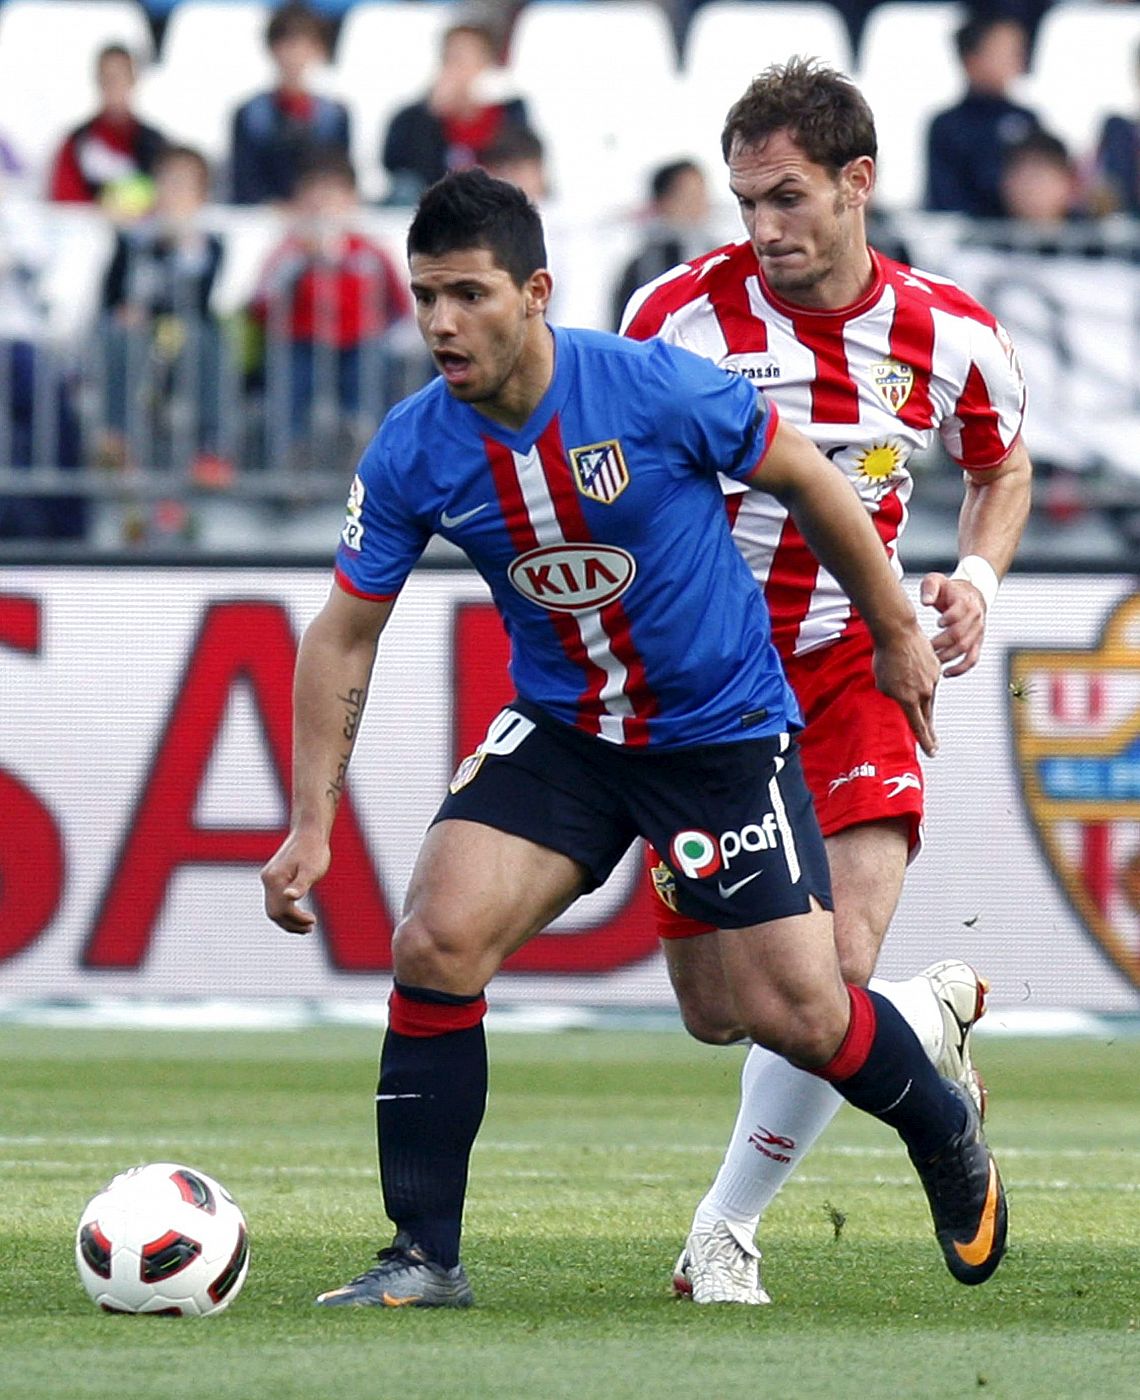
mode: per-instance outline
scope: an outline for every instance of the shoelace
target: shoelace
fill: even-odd
[[[748,1287],[755,1287],[755,1280],[753,1272],[754,1258],[745,1251],[730,1232],[718,1229],[713,1232],[712,1243],[704,1252],[704,1259],[692,1262],[700,1272],[715,1268],[722,1269],[729,1274],[734,1283]]]

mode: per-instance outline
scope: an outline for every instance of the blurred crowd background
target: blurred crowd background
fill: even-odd
[[[331,550],[354,462],[388,406],[431,376],[412,322],[402,245],[410,204],[445,170],[477,164],[523,187],[544,211],[556,284],[555,320],[612,329],[631,290],[674,264],[740,234],[719,155],[721,118],[754,73],[795,53],[820,56],[857,80],[875,111],[881,148],[872,241],[885,252],[958,280],[1002,317],[1023,355],[1032,399],[1029,441],[1041,478],[1025,552],[1038,560],[1136,568],[1140,540],[1140,3],[1001,0],[973,7],[936,0],[529,0],[266,3],[232,0],[0,0],[0,558],[100,553],[275,554]],[[952,556],[959,476],[937,451],[919,463],[909,542],[920,557]]]

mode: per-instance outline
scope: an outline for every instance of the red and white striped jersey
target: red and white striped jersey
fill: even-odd
[[[875,277],[867,293],[850,307],[817,312],[785,302],[767,286],[748,240],[725,246],[671,270],[633,295],[624,314],[622,332],[635,339],[658,337],[703,356],[749,379],[844,472],[865,504],[900,576],[897,548],[913,483],[906,464],[914,451],[930,446],[937,431],[949,455],[967,471],[983,474],[1004,461],[1022,429],[1025,387],[1012,343],[996,319],[953,282],[872,253]],[[776,645],[784,657],[812,651],[864,626],[837,581],[818,564],[782,505],[764,492],[729,495],[734,538],[766,595]]]

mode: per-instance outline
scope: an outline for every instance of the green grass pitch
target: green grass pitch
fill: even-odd
[[[734,1112],[740,1052],[702,1048],[678,1033],[612,1032],[492,1036],[492,1096],[473,1164],[464,1254],[479,1305],[466,1313],[318,1311],[312,1295],[360,1270],[385,1237],[374,1180],[372,1118],[376,1037],[347,1029],[264,1034],[95,1032],[0,1029],[0,1397],[144,1397],[178,1400],[416,1400],[420,1397],[697,1397],[702,1400],[817,1397],[1132,1397],[1140,1394],[1140,1042],[985,1040],[978,1055],[991,1087],[990,1137],[1006,1175],[1011,1211],[1011,1252],[994,1280],[975,1290],[955,1285],[941,1263],[922,1195],[895,1137],[846,1108],[764,1223],[764,1279],[776,1302],[770,1308],[698,1307],[671,1299],[667,1281],[692,1208],[715,1167]],[[74,1224],[87,1198],[121,1167],[162,1158],[184,1161],[218,1176],[238,1198],[251,1224],[252,1268],[244,1291],[227,1314],[205,1320],[111,1317],[97,1312],[80,1289],[72,1258]]]

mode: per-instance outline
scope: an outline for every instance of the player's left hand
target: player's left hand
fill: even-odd
[[[966,579],[952,579],[937,571],[925,576],[921,584],[920,597],[923,604],[938,610],[941,629],[932,639],[933,647],[946,677],[959,676],[971,670],[979,659],[985,631],[986,605],[980,591]]]
[[[900,705],[923,751],[930,757],[937,753],[938,743],[933,720],[934,696],[940,673],[940,667],[930,642],[915,621],[911,626],[886,641],[876,640],[873,659],[874,674],[878,689],[895,700]]]

